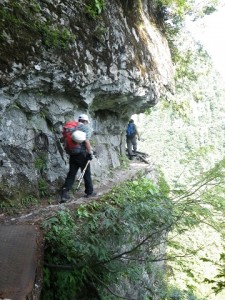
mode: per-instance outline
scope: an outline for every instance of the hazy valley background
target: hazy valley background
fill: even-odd
[[[225,45],[224,36],[220,35],[220,40],[218,39],[219,31],[214,32],[215,43],[212,47],[213,41],[210,35],[209,40],[212,49],[207,52],[212,55],[212,60],[206,56],[204,61],[200,58],[193,62],[193,70],[197,71],[198,75],[196,80],[190,81],[185,80],[181,83],[172,100],[164,99],[147,113],[132,116],[137,124],[141,136],[141,140],[138,144],[138,150],[149,154],[151,162],[153,162],[156,167],[161,169],[166,179],[172,187],[182,184],[190,184],[199,175],[203,172],[211,168],[224,157],[225,101],[225,73],[223,68],[225,61],[223,55],[219,64],[218,57]],[[198,299],[217,300],[221,300],[225,299],[225,291],[217,295],[213,294],[210,285],[203,282],[204,278],[213,278],[216,274],[216,267],[210,263],[201,261],[203,257],[208,257],[218,262],[224,246],[224,239],[215,231],[211,227],[204,225],[178,237],[183,240],[184,248],[187,254],[190,248],[200,249],[196,255],[180,259],[173,263],[168,263],[172,268],[171,282],[183,289],[190,287],[197,291]],[[191,51],[194,42],[189,38],[185,48]],[[204,28],[202,20],[198,34],[202,33]],[[218,55],[212,50],[213,47],[218,50]],[[206,37],[203,34],[202,37],[207,45]],[[222,25],[221,21],[218,19],[216,23]],[[214,54],[217,59],[216,62],[213,58]],[[196,39],[197,33],[194,34]]]

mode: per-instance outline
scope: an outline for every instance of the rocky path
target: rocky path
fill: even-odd
[[[0,263],[0,268],[4,269],[4,275],[0,279],[0,300],[13,299],[24,299],[28,297],[34,300],[40,299],[41,290],[43,277],[42,273],[44,252],[44,242],[40,228],[41,223],[45,220],[55,215],[61,209],[66,208],[74,210],[81,205],[101,198],[105,194],[118,184],[125,181],[135,179],[138,173],[146,174],[151,172],[152,168],[149,164],[135,160],[130,162],[129,166],[125,169],[116,171],[111,179],[106,179],[94,189],[98,193],[98,197],[88,198],[83,197],[83,192],[79,191],[74,194],[70,202],[62,204],[59,203],[59,199],[55,199],[54,204],[48,205],[48,199],[40,205],[31,207],[28,209],[18,212],[14,215],[0,214],[0,233],[3,243],[1,244],[0,251],[1,258]]]
[[[95,190],[99,195],[96,197],[85,198],[83,192],[79,191],[74,194],[69,202],[61,204],[59,203],[59,199],[55,199],[54,204],[49,205],[47,204],[43,204],[38,206],[34,206],[30,208],[17,213],[16,215],[12,215],[0,214],[0,224],[10,225],[23,224],[37,225],[46,219],[55,215],[57,211],[65,207],[69,209],[76,209],[79,205],[87,203],[99,199],[103,195],[110,191],[113,187],[120,183],[133,178],[140,172],[144,174],[148,173],[152,171],[152,167],[148,164],[144,162],[140,162],[135,160],[130,162],[129,166],[125,169],[119,170],[115,172],[113,177],[102,182],[97,186]]]

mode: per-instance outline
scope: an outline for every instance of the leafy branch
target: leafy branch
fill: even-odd
[[[194,249],[187,249],[182,245],[171,239],[168,235],[172,231],[179,236],[190,229],[196,227],[201,223],[214,224],[214,217],[210,207],[217,207],[215,198],[209,199],[213,192],[217,192],[221,184],[224,172],[224,162],[222,161],[213,168],[207,171],[189,188],[174,191],[170,189],[163,178],[159,178],[158,186],[146,179],[142,178],[128,182],[117,187],[99,201],[80,206],[75,213],[65,210],[60,211],[57,216],[46,221],[43,225],[45,230],[46,244],[45,267],[54,279],[54,287],[59,295],[65,294],[66,298],[71,298],[71,292],[77,297],[83,293],[87,284],[91,283],[102,297],[108,297],[108,293],[116,291],[125,276],[130,283],[137,284],[143,295],[150,297],[151,291],[155,289],[148,282],[143,283],[143,272],[149,268],[161,276],[156,262],[172,261],[196,254],[202,248]],[[179,251],[167,256],[165,246],[168,240]],[[73,286],[68,282],[61,283],[62,272],[68,272],[68,280],[72,277]],[[161,278],[161,293],[165,292],[164,279]],[[168,197],[174,193],[178,195],[178,199]],[[157,252],[164,247],[164,253]],[[45,290],[49,284],[48,280],[45,284]],[[117,297],[124,298],[125,293]],[[67,283],[67,291],[63,285]],[[51,268],[57,270],[52,273]]]

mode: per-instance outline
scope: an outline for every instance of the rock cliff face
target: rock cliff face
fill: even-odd
[[[67,159],[60,140],[62,125],[66,120],[77,118],[80,113],[86,113],[90,116],[93,133],[91,142],[98,156],[92,163],[93,180],[100,180],[108,174],[110,170],[120,166],[120,157],[125,154],[125,126],[132,113],[139,113],[156,104],[162,94],[173,88],[173,70],[167,41],[155,24],[157,10],[149,4],[153,1],[105,1],[105,6],[101,12],[93,5],[94,1],[40,0],[20,0],[1,0],[0,17],[1,41],[0,58],[0,122],[1,126],[0,139],[0,200],[21,199],[28,195],[38,196],[57,191],[65,178],[68,167]]]

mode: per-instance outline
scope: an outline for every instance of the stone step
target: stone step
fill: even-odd
[[[26,300],[32,292],[34,288],[35,282],[36,269],[38,254],[37,244],[38,231],[37,227],[33,225],[0,225],[0,298],[5,298],[15,300]]]

